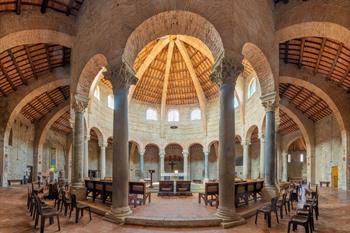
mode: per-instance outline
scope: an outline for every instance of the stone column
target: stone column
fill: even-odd
[[[185,175],[184,178],[184,180],[188,180],[189,176],[188,171],[188,161],[189,153],[188,151],[184,151],[182,152],[183,156],[183,171]]]
[[[145,173],[144,168],[144,157],[145,151],[141,151],[139,152],[140,154],[140,178],[143,179],[144,177],[144,171]]]
[[[208,151],[204,151],[204,181],[208,181],[209,179],[208,175],[209,171],[208,161],[209,157],[209,153]]]
[[[86,134],[84,140],[84,159],[83,164],[84,162],[83,168],[83,172],[84,170],[83,175],[84,177],[88,177],[89,175],[88,173],[89,169],[89,165],[88,167],[89,161],[89,145],[90,135],[88,135]],[[85,132],[87,133],[89,132]]]
[[[250,141],[248,140],[242,142],[243,150],[243,178],[246,179],[250,179],[251,177],[251,166],[250,151]]]
[[[266,196],[268,199],[276,195],[276,189],[275,185],[276,177],[276,152],[275,123],[275,103],[276,93],[274,92],[261,97],[262,103],[265,108],[266,114],[266,118],[265,141],[264,155],[265,177],[265,186]]]
[[[259,169],[259,178],[263,178],[264,176],[264,150],[265,140],[264,135],[262,132],[259,137],[260,141],[260,155],[259,160],[260,164]]]
[[[160,157],[160,180],[163,180],[164,178],[162,175],[163,172],[164,174],[164,165],[165,153],[163,150],[162,153],[161,151],[159,155]]]
[[[282,170],[283,168],[282,173],[282,181],[286,182],[288,179],[288,152],[284,151],[282,153],[282,165],[283,163]]]
[[[105,178],[106,170],[106,150],[107,144],[102,142],[99,144],[100,148],[99,165],[100,174],[100,178],[103,179]]]
[[[112,169],[113,167],[112,176],[112,202],[111,211],[106,214],[106,217],[112,221],[117,222],[123,222],[125,217],[131,214],[132,212],[128,204],[128,200],[129,164],[128,141],[128,99],[129,87],[134,84],[136,84],[137,79],[135,76],[133,71],[128,67],[126,63],[122,63],[121,67],[113,66],[109,65],[106,72],[104,72],[104,76],[112,82],[114,98],[114,107],[113,130],[113,150]]]
[[[87,106],[88,101],[79,96],[76,96],[73,105],[75,115],[75,119],[73,133],[73,140],[72,169],[72,192],[76,194],[79,201],[80,200],[85,199],[85,188],[83,176],[83,170],[84,148],[84,112]]]
[[[216,66],[214,68],[210,78],[220,86],[220,109],[219,132],[219,206],[216,214],[222,221],[223,227],[230,227],[245,223],[245,220],[236,213],[235,204],[235,188],[234,184],[235,174],[235,144],[234,140],[235,134],[235,120],[234,97],[234,90],[236,81],[239,75],[243,70],[243,66],[241,62],[242,58],[241,56],[229,59],[225,58]]]

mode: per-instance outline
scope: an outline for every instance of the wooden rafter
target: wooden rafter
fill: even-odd
[[[23,0],[16,0],[16,14],[19,15],[21,14],[21,1]]]
[[[28,47],[28,45],[24,45],[26,53],[27,56],[32,70],[33,70],[33,77],[34,75],[35,79],[39,79],[38,78],[35,67],[33,63],[33,61],[30,53]]]
[[[163,138],[164,134],[164,127],[165,117],[166,103],[168,86],[169,76],[171,67],[171,63],[173,55],[174,47],[174,42],[172,39],[169,44],[168,49],[166,64],[165,70],[163,87],[162,91],[161,106],[161,135]]]
[[[7,81],[10,85],[13,90],[16,91],[17,89],[15,85],[13,83],[11,79],[5,70],[5,69],[1,61],[1,58],[0,60],[0,69],[3,74],[5,77]]]
[[[300,68],[302,67],[303,55],[305,43],[305,38],[302,38],[301,45],[300,53],[299,57],[299,61],[298,66]]]
[[[46,13],[47,8],[48,6],[49,0],[42,0],[41,9],[41,13],[44,13],[42,14]]]
[[[200,52],[206,57],[211,61],[209,62],[215,63],[214,58],[210,50],[202,43],[197,39],[193,37],[190,37],[181,35],[177,35],[177,38],[182,41],[190,45],[196,49]]]
[[[8,49],[7,51],[11,59],[14,64],[16,70],[19,75],[19,76],[21,80],[24,85],[28,85],[27,81],[24,79],[23,74],[17,62],[17,61],[12,52],[12,50]]]
[[[327,40],[326,38],[323,38],[320,50],[317,61],[314,72],[317,73],[319,68],[319,66],[322,56],[325,45],[325,44]]]
[[[338,46],[338,48],[335,59],[334,58],[332,66],[329,72],[329,74],[327,78],[329,80],[331,79],[331,75],[333,74],[335,67],[338,61],[338,59],[343,47],[343,43],[340,43]]]

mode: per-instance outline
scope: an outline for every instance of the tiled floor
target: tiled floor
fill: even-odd
[[[271,230],[267,228],[264,222],[263,216],[260,217],[258,225],[254,225],[254,218],[248,219],[248,224],[231,229],[225,230],[221,228],[172,229],[148,228],[129,226],[120,226],[103,220],[100,216],[93,214],[93,220],[90,222],[86,216],[77,224],[65,217],[61,215],[61,232],[73,233],[77,232],[86,233],[94,232],[98,233],[109,232],[134,233],[149,232],[155,233],[174,232],[184,232],[229,233],[274,233],[287,232],[288,217],[281,220],[277,225],[274,218]],[[333,191],[332,189],[321,188],[320,207],[320,218],[316,223],[316,233],[350,233],[350,193]],[[40,232],[33,229],[33,222],[29,216],[25,206],[26,194],[26,187],[14,187],[7,189],[0,189],[0,233],[19,233]],[[57,225],[51,226],[47,225],[45,232],[57,232]],[[298,232],[304,232],[302,228],[298,228]],[[186,208],[185,204],[182,208]]]

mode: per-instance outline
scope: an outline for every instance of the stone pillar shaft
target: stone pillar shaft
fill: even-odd
[[[145,173],[144,168],[144,152],[140,152],[140,171],[141,175],[140,173],[140,178],[143,179],[144,177],[144,171]]]
[[[83,172],[84,170],[83,175],[84,177],[88,177],[90,175],[88,174],[89,168],[89,142],[90,138],[89,135],[86,135],[84,141],[84,153],[83,164],[84,162],[83,168]]]
[[[264,173],[265,175],[264,166],[264,150],[265,140],[264,135],[261,135],[260,138],[260,155],[259,160],[260,164],[259,168],[260,172],[260,176],[259,177],[261,178],[265,176]]]
[[[83,109],[76,109],[75,112],[75,119],[73,139],[73,149],[72,164],[73,162],[72,171],[72,186],[77,187],[84,187],[83,172],[83,168],[84,146],[84,114]]]
[[[189,178],[188,169],[188,161],[189,153],[186,151],[184,151],[183,154],[183,171],[185,175],[184,178],[184,180],[187,180]]]
[[[275,112],[273,111],[267,111],[266,114],[266,120],[265,141],[265,153],[264,151],[265,159],[265,181],[266,185],[273,186],[275,185],[276,169],[275,170],[276,165],[275,140]]]
[[[100,159],[99,163],[100,167],[99,166],[100,174],[100,178],[103,179],[105,178],[106,170],[106,146],[105,144],[101,144],[100,147],[100,155],[99,159]]]
[[[288,153],[284,151],[282,153],[282,165],[283,163],[282,169],[283,167],[282,176],[282,180],[286,182],[288,179]]]
[[[243,143],[243,178],[246,179],[250,179],[251,177],[251,160],[249,155],[250,151],[250,142],[247,141]]]
[[[164,180],[163,179],[162,173],[164,173],[164,164],[165,154],[166,153],[162,152],[160,154],[160,180]]]
[[[208,160],[209,154],[206,150],[204,153],[204,179],[207,180],[209,179],[208,174],[209,176],[208,172],[209,174],[209,168],[208,163],[209,161]]]

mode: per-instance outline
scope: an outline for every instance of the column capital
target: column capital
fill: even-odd
[[[184,157],[188,157],[189,156],[189,152],[187,151],[183,151],[182,153]]]
[[[106,68],[108,69],[104,72],[103,73],[104,77],[112,83],[113,90],[122,89],[128,89],[131,85],[135,85],[136,84],[138,79],[137,78],[133,69],[127,65],[128,64],[124,62],[123,61],[121,66],[108,65]]]
[[[225,83],[235,83],[239,75],[243,72],[244,67],[242,64],[243,55],[235,55],[235,56],[227,57],[222,58],[218,63],[213,66],[210,76],[211,81],[215,82],[216,83],[220,86]]]
[[[247,140],[242,140],[242,143],[241,143],[243,147],[244,145],[248,146],[252,143],[251,142],[249,139],[245,139]]]
[[[89,136],[91,135],[85,135],[85,140],[89,141],[91,137]]]
[[[260,97],[261,100],[266,112],[268,112],[275,111],[277,103],[276,102],[277,95],[276,92],[272,92],[270,93]]]
[[[99,142],[98,145],[99,143],[99,147],[107,147],[108,145],[108,143],[104,142]]]
[[[165,158],[165,153],[164,152],[160,152],[159,154],[160,158]]]
[[[80,95],[76,94],[73,101],[73,105],[72,106],[75,112],[81,112],[81,113],[85,112],[86,109],[88,105],[88,99]]]
[[[263,141],[265,137],[264,133],[262,132],[260,132],[258,137],[259,137],[260,140]]]

